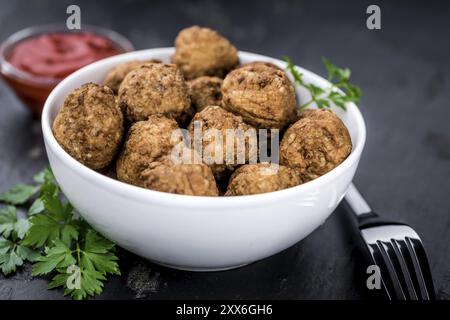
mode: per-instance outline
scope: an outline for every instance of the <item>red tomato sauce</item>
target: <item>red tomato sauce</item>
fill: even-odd
[[[8,60],[12,65],[21,70],[25,71],[34,75],[59,79],[63,78],[82,67],[93,62],[119,53],[119,51],[110,40],[90,33],[53,33],[39,36],[25,40],[17,44],[13,49]]]
[[[23,40],[13,46],[6,57],[6,60],[15,68],[27,74],[29,78],[7,74],[3,74],[6,81],[11,85],[18,95],[32,111],[35,116],[39,116],[43,105],[48,95],[55,86],[65,77],[84,66],[101,59],[124,52],[122,48],[117,47],[111,40],[102,36],[87,32],[72,33],[57,32],[34,36]]]

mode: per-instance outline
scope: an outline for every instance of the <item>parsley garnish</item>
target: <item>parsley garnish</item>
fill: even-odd
[[[27,219],[20,219],[17,217],[16,208],[13,206],[8,206],[0,209],[0,268],[3,274],[7,275],[16,271],[17,267],[22,265],[25,260],[32,262],[39,256],[39,253],[23,245],[22,240],[29,229],[29,223]]]
[[[35,262],[32,269],[32,276],[52,275],[52,279],[49,285],[49,289],[63,287],[64,293],[74,299],[82,299],[100,294],[103,290],[103,285],[107,275],[120,275],[117,256],[115,254],[115,244],[102,236],[94,230],[81,218],[75,213],[71,204],[62,200],[60,190],[50,169],[45,169],[34,177],[35,185],[20,184],[15,186],[8,191],[0,195],[0,202],[11,204],[0,209],[0,269],[4,275],[11,274],[26,261]],[[26,220],[18,218],[15,205],[23,205],[31,202]]]
[[[349,102],[359,102],[361,95],[361,89],[357,86],[349,82],[351,71],[347,68],[340,68],[334,65],[330,60],[323,58],[322,60],[327,70],[328,76],[328,81],[333,84],[329,88],[323,89],[313,84],[304,81],[301,73],[296,69],[294,64],[290,58],[286,57],[283,59],[287,63],[286,70],[290,72],[296,84],[307,89],[311,95],[311,99],[298,108],[302,111],[314,102],[318,108],[329,108],[333,104],[346,111],[346,104]]]
[[[11,204],[16,205],[24,204],[27,201],[35,194],[36,194],[39,189],[39,187],[38,186],[34,186],[22,184],[18,184],[13,187],[8,191],[0,194],[0,202],[3,202]]]
[[[46,249],[45,255],[38,258],[38,262],[33,265],[32,275],[43,275],[52,272],[57,272],[48,286],[54,288],[61,286],[65,288],[64,295],[69,295],[74,299],[83,299],[89,296],[93,296],[101,293],[103,289],[103,282],[108,274],[120,275],[119,267],[117,262],[118,258],[114,255],[114,243],[104,238],[96,232],[88,227],[80,241],[75,241],[73,245],[69,246],[64,242],[60,240],[55,240],[53,247]],[[67,282],[72,274],[69,269],[74,266],[73,271],[78,272],[79,278],[79,288],[67,286]]]
[[[6,238],[10,237],[13,232],[18,238],[22,239],[29,228],[29,224],[28,220],[24,219],[17,219],[16,208],[13,206],[8,206],[0,210],[0,235],[2,235]]]
[[[30,229],[24,240],[24,244],[33,247],[40,247],[44,245],[51,245],[53,241],[60,240],[67,244],[70,244],[72,240],[76,240],[78,236],[78,233],[76,225],[76,220],[73,219],[73,208],[70,203],[63,204],[60,199],[56,196],[45,194],[40,198],[44,206],[44,210],[40,214],[36,214],[29,218],[31,225]]]

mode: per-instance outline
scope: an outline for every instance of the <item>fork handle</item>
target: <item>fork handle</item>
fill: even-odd
[[[347,210],[356,218],[359,228],[374,227],[388,224],[392,224],[401,225],[402,223],[392,221],[382,218],[372,210],[366,201],[354,185],[355,184],[351,183],[346,194],[344,204]]]

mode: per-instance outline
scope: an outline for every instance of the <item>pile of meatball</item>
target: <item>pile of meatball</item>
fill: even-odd
[[[53,124],[55,138],[65,151],[87,167],[129,184],[158,191],[195,196],[234,196],[256,194],[275,191],[299,185],[323,175],[341,163],[351,153],[352,145],[348,130],[339,118],[331,110],[313,109],[298,113],[296,95],[293,85],[283,70],[270,63],[257,61],[240,66],[237,50],[228,40],[215,31],[208,28],[194,26],[182,30],[175,39],[175,52],[171,58],[171,65],[155,60],[126,62],[117,66],[107,74],[103,84],[88,83],[73,91],[68,95]],[[194,121],[202,121],[204,127],[217,130],[224,135],[227,129],[279,129],[281,134],[279,149],[280,164],[276,169],[267,162],[239,164],[219,163],[176,163],[169,157],[174,147],[179,144],[182,137],[174,138],[172,134],[174,130],[185,127],[192,136]],[[196,152],[188,144],[189,151]]]

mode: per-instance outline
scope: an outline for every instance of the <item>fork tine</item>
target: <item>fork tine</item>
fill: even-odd
[[[418,282],[419,287],[419,291],[421,295],[421,299],[426,300],[435,299],[434,288],[432,280],[431,273],[425,251],[422,244],[420,240],[407,237],[404,239],[406,240],[407,248],[411,255],[412,261]]]
[[[385,245],[389,247],[391,253],[392,259],[396,261],[397,265],[397,274],[401,280],[403,287],[408,294],[410,300],[418,300],[418,295],[416,291],[417,287],[413,284],[417,284],[417,280],[415,277],[411,277],[410,271],[414,271],[408,268],[412,266],[411,262],[411,258],[409,254],[405,254],[402,251],[401,244],[398,243],[396,239],[391,239],[391,243],[385,243]]]
[[[389,274],[380,251],[377,245],[375,244],[368,244],[372,259],[373,259],[373,263],[380,268],[381,277],[381,281],[388,298],[388,299],[392,300],[394,295],[395,295],[395,290],[392,286],[392,282],[390,281],[385,281],[385,275]]]
[[[381,275],[385,289],[388,295],[388,299],[406,300],[406,298],[394,267],[389,256],[380,240],[375,243],[370,244],[372,256],[376,265],[380,268]]]
[[[405,259],[406,264],[408,268],[408,271],[415,289],[416,295],[417,295],[417,299],[424,299],[423,294],[421,290],[419,281],[421,281],[421,277],[417,275],[416,269],[414,265],[413,256],[415,255],[412,255],[405,238],[405,239],[400,240],[398,239],[394,240],[403,256]]]
[[[401,272],[398,272],[398,266],[395,265],[395,261],[388,251],[383,242],[378,240],[377,244],[383,257],[383,259],[386,265],[391,279],[393,283],[396,288],[396,293],[397,299],[401,300],[405,300],[407,299],[404,286],[401,280]]]

